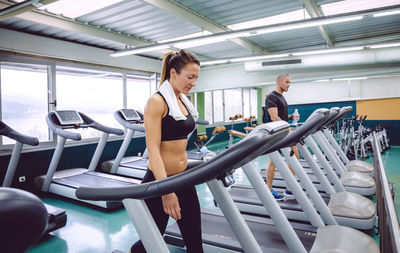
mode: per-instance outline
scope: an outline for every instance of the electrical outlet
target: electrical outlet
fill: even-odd
[[[21,183],[26,181],[26,180],[25,176],[21,176],[20,178],[19,176],[19,182]]]

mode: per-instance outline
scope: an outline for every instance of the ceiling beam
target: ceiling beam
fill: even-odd
[[[304,5],[305,8],[311,17],[314,18],[324,16],[323,12],[322,11],[317,5],[314,0],[301,0]],[[329,47],[333,47],[335,46],[335,42],[331,35],[327,29],[324,25],[320,25],[319,28],[320,32],[322,36],[325,40]]]
[[[173,15],[181,18],[188,22],[189,22],[213,33],[217,33],[226,32],[231,30],[203,16],[202,16],[186,7],[179,4],[170,0],[141,0],[141,1],[161,9]],[[256,44],[245,39],[239,38],[233,38],[229,40],[253,52],[258,54],[263,53],[269,53],[266,49]]]
[[[11,5],[7,7],[0,9],[0,21],[5,20],[9,18],[35,9],[52,3],[57,1],[59,0],[41,0],[43,1],[37,0],[28,0],[30,1],[26,1]]]
[[[43,12],[43,11],[32,10],[30,11],[21,13],[16,15],[16,17],[33,22],[50,26],[73,32],[75,32],[100,38],[112,41],[117,42],[136,47],[141,46],[151,45],[152,43],[142,39],[120,33],[108,30],[102,28],[87,24],[82,23],[74,20]],[[9,3],[1,0],[0,0],[0,11],[13,5]]]

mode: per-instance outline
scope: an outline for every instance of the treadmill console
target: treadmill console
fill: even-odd
[[[141,119],[138,113],[133,109],[121,109],[119,110],[124,119],[128,121],[140,121]]]
[[[61,125],[65,126],[66,125],[77,125],[82,124],[84,123],[81,117],[77,111],[73,110],[60,110],[54,112]]]

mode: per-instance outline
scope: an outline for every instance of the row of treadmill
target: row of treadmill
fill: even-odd
[[[289,133],[289,123],[282,121],[269,123],[258,126],[240,141],[221,153],[188,152],[188,170],[180,174],[145,184],[139,184],[147,168],[147,151],[141,157],[124,157],[136,131],[144,133],[142,116],[132,109],[120,109],[113,115],[125,130],[104,126],[79,111],[56,111],[48,114],[46,120],[49,127],[59,138],[46,175],[35,178],[34,185],[39,189],[108,209],[115,209],[123,204],[148,252],[169,252],[170,247],[185,248],[177,223],[168,226],[164,235],[160,234],[145,204],[144,199],[162,195],[193,185],[207,183],[219,210],[202,209],[202,230],[203,245],[206,252],[379,252],[376,242],[366,233],[376,227],[376,207],[371,198],[375,193],[374,167],[369,163],[355,160],[349,161],[330,132],[328,126],[352,112],[352,107],[318,109],[300,126]],[[78,168],[57,170],[66,140],[80,141],[82,135],[67,130],[88,127],[101,131],[102,135],[88,168]],[[265,171],[260,172],[253,160],[267,154],[277,167],[272,187],[279,192],[289,187],[295,196],[295,200],[276,201],[265,184]],[[35,146],[36,143],[2,123],[1,134],[17,140],[4,183],[11,182],[23,143]],[[102,172],[95,171],[110,134],[125,136],[116,158],[101,165]],[[242,168],[251,185],[232,184],[233,173]],[[59,209],[49,221],[53,220],[52,230],[65,225],[66,214]],[[296,145],[304,159],[298,160],[291,151],[290,146]],[[288,164],[294,170],[296,177],[291,173]],[[197,124],[208,124],[198,120]]]

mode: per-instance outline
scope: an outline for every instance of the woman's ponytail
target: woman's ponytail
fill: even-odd
[[[160,86],[164,81],[169,79],[170,72],[170,68],[168,68],[169,62],[172,56],[175,55],[175,52],[169,51],[171,52],[168,52],[163,55],[162,66],[160,81]]]
[[[200,66],[200,62],[195,55],[184,49],[183,49],[178,52],[168,52],[163,55],[162,67],[160,81],[160,86],[166,79],[167,81],[170,77],[170,70],[173,68],[179,75],[181,71],[187,64],[192,63],[194,63]]]

